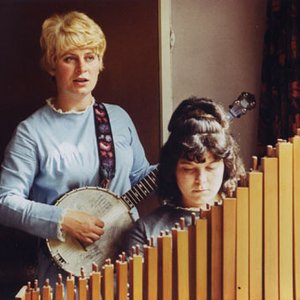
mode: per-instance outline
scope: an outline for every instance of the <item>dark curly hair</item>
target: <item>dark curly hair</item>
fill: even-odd
[[[239,149],[229,130],[229,123],[225,113],[221,105],[209,99],[203,98],[191,97],[182,101],[174,112],[169,122],[168,129],[170,133],[169,138],[162,148],[160,153],[159,172],[159,184],[158,193],[161,198],[165,200],[172,201],[174,204],[181,205],[181,194],[176,181],[176,167],[179,159],[185,159],[198,162],[203,162],[205,153],[210,151],[216,159],[222,159],[224,162],[224,171],[223,182],[220,192],[223,196],[235,190],[239,178],[245,174],[244,166],[238,153]]]

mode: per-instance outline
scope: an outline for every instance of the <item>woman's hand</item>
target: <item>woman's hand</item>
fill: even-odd
[[[74,210],[68,210],[65,214],[63,218],[61,226],[62,226],[62,230],[78,240],[85,246],[89,245],[100,239],[101,236],[104,232],[103,228],[105,223],[96,217],[85,212]]]

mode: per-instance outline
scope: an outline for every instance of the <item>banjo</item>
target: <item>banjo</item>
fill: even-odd
[[[92,270],[93,262],[100,266],[104,265],[108,258],[114,259],[117,257],[119,249],[118,244],[125,232],[129,230],[134,223],[129,211],[149,195],[157,188],[158,180],[158,168],[156,168],[124,194],[119,196],[103,188],[97,187],[84,187],[73,190],[65,194],[57,201],[55,205],[65,208],[69,208],[86,212],[96,216],[105,223],[105,229],[104,233],[99,240],[90,245],[85,247],[76,239],[66,234],[65,243],[55,239],[47,239],[46,243],[51,256],[56,264],[65,271],[74,275],[80,277],[82,268],[89,274]],[[244,91],[230,106],[230,110],[227,114],[227,118],[231,120],[239,117],[255,107],[255,100],[253,95]]]

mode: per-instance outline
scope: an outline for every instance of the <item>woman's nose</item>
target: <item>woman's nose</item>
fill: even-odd
[[[205,171],[201,170],[199,170],[196,175],[196,181],[201,185],[207,181],[207,177]]]
[[[86,70],[87,64],[84,59],[80,59],[78,60],[77,69],[80,74],[85,72]]]

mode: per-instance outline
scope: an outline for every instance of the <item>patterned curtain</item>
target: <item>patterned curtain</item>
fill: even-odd
[[[258,145],[260,150],[267,145],[275,145],[277,138],[287,139],[295,134],[297,128],[300,128],[300,0],[268,0],[267,13],[267,28],[264,41],[264,54],[262,70],[262,89],[260,103],[258,134]]]

